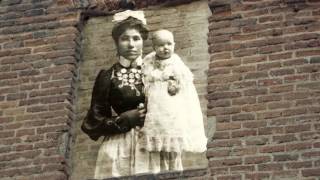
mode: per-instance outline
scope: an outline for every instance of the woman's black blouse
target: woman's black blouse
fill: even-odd
[[[131,127],[120,127],[125,125],[125,123],[120,124],[116,122],[116,117],[112,117],[112,112],[111,108],[119,115],[124,112],[129,110],[136,109],[140,103],[144,103],[145,99],[143,91],[143,86],[141,78],[141,67],[131,68],[126,68],[120,65],[120,63],[115,63],[110,69],[106,70],[101,70],[96,78],[92,94],[91,105],[81,127],[84,132],[88,134],[91,139],[96,140],[101,136],[106,136],[114,134],[124,133],[123,129],[130,130]]]

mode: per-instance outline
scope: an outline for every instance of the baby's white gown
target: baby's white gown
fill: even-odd
[[[207,139],[205,135],[203,123],[203,118],[197,92],[193,83],[193,75],[187,66],[182,61],[178,55],[173,54],[171,58],[164,60],[155,60],[155,53],[153,52],[144,58],[144,62],[143,71],[145,75],[144,81],[145,85],[145,90],[147,101],[147,112],[144,127],[140,130],[138,138],[138,143],[149,152],[183,152],[204,152],[206,149]],[[180,88],[177,94],[172,96],[168,92],[168,80],[170,76],[176,78]]]

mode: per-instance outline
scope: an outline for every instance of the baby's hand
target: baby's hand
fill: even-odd
[[[176,81],[174,80],[169,80],[168,83],[168,91],[169,95],[173,96],[177,94],[179,90],[179,87]]]

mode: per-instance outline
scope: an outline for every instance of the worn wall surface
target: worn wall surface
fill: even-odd
[[[101,138],[96,142],[92,141],[87,135],[79,129],[90,105],[91,95],[94,80],[98,72],[102,69],[107,69],[113,65],[118,59],[116,53],[115,45],[111,36],[112,28],[114,24],[111,21],[113,16],[101,17],[90,18],[84,26],[83,35],[83,57],[80,63],[79,75],[80,79],[79,83],[77,107],[77,114],[76,137],[75,144],[73,148],[73,169],[72,179],[77,180],[79,179],[92,178],[94,171],[97,152],[103,139]],[[207,93],[207,83],[206,74],[208,67],[209,57],[208,50],[208,45],[206,39],[208,31],[208,18],[211,12],[206,1],[199,1],[187,5],[183,5],[167,8],[154,6],[154,7],[145,9],[145,13],[148,25],[151,32],[155,30],[164,28],[173,32],[175,37],[176,45],[175,50],[194,74],[194,81],[200,98],[203,111],[205,125],[207,122],[206,114],[207,102],[205,96]],[[207,160],[205,153],[199,154],[194,154],[188,153],[183,156],[184,161],[183,164],[185,169],[196,168],[207,168]],[[152,51],[151,40],[145,41],[144,55]]]
[[[320,125],[319,104],[320,64],[319,56],[320,4],[318,0],[264,0],[260,1],[250,0],[211,0],[207,2],[213,13],[208,19],[208,28],[201,28],[200,32],[209,30],[209,34],[205,37],[209,46],[210,62],[207,76],[208,82],[208,104],[207,108],[208,128],[215,128],[208,122],[213,122],[213,116],[217,118],[216,130],[208,145],[209,149],[207,153],[209,164],[207,169],[188,171],[181,173],[163,173],[157,176],[147,175],[137,178],[180,179],[212,179],[216,180],[237,179],[288,179],[317,180],[320,176],[320,144],[319,137]],[[92,10],[91,15],[104,14],[109,10],[119,9],[119,6],[107,8],[104,0],[0,0],[0,179],[7,180],[49,179],[56,180],[69,179],[76,171],[70,157],[77,157],[76,153],[70,151],[72,135],[77,135],[77,122],[82,114],[76,114],[76,101],[81,92],[90,91],[91,84],[81,89],[77,79],[82,80],[84,71],[78,71],[85,61],[80,61],[80,44],[81,32],[85,31],[81,25],[80,13]],[[139,8],[163,3],[169,1],[149,0],[147,1],[136,1]],[[89,76],[94,77],[97,70],[88,70]],[[192,0],[174,0],[176,4],[188,2]],[[105,61],[100,66],[107,67],[109,62]],[[93,156],[89,154],[83,158]],[[93,149],[98,146],[89,146]]]

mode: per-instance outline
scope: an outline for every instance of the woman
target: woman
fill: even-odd
[[[138,105],[145,102],[145,97],[143,93],[143,88],[141,72],[143,41],[147,39],[148,33],[146,26],[146,22],[142,11],[126,11],[114,15],[114,20],[116,23],[112,31],[112,36],[116,45],[119,57],[119,61],[107,70],[101,70],[95,81],[90,108],[81,128],[91,139],[95,140],[104,135],[104,141],[100,147],[97,159],[95,173],[95,178],[103,178],[111,176],[120,176],[131,175],[137,173],[145,173],[149,172],[156,173],[163,170],[182,170],[181,155],[172,153],[152,152],[141,151],[141,147],[136,146],[137,130],[143,126],[146,110]],[[112,112],[111,108],[117,113],[117,117],[112,117]]]

